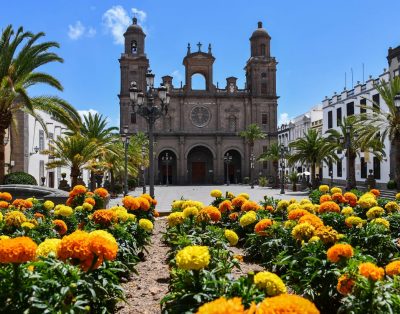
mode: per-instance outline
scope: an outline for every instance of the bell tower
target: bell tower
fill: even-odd
[[[262,22],[258,22],[258,27],[252,34],[250,38],[251,57],[248,60],[245,68],[246,72],[246,85],[248,89],[254,97],[276,97],[276,68],[277,62],[270,54],[270,42],[271,38],[267,32],[262,26]]]
[[[131,81],[136,81],[137,85],[140,90],[146,90],[146,80],[145,76],[149,67],[149,61],[145,53],[145,38],[146,36],[141,26],[137,24],[137,19],[135,16],[132,20],[132,24],[129,26],[124,34],[125,41],[124,42],[124,52],[119,60],[120,64],[120,83],[121,81],[119,99],[120,97],[120,122],[121,130],[124,125],[129,125],[129,131],[132,132],[136,131],[138,127],[137,123],[140,123],[139,118],[137,122],[136,115],[132,111],[130,104],[129,93],[129,89]]]

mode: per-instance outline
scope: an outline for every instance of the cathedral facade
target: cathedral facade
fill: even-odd
[[[155,184],[222,184],[228,180],[232,183],[243,183],[253,170],[255,180],[258,176],[274,177],[273,168],[270,162],[254,162],[253,169],[250,161],[253,154],[256,158],[273,143],[277,141],[277,126],[276,59],[270,55],[270,36],[259,21],[258,27],[250,37],[250,56],[245,66],[246,84],[244,90],[237,87],[237,77],[227,77],[224,89],[213,84],[213,66],[215,59],[209,44],[207,51],[202,51],[200,42],[194,50],[188,44],[186,56],[182,59],[185,70],[185,82],[177,87],[171,76],[162,76],[162,82],[167,88],[171,98],[167,115],[157,120],[154,128],[155,144],[154,148]],[[147,121],[134,113],[129,97],[129,89],[131,81],[136,81],[139,89],[146,90],[145,74],[149,68],[149,61],[145,52],[145,34],[135,18],[125,33],[125,50],[119,59],[121,72],[120,109],[120,127],[128,125],[130,134],[148,131]],[[248,142],[238,134],[252,123],[258,124],[266,135],[265,139],[256,141],[252,153]],[[206,84],[203,90],[192,89],[192,77],[197,74],[203,75]],[[223,159],[228,153],[232,160],[228,164]],[[170,161],[165,161],[167,153]]]

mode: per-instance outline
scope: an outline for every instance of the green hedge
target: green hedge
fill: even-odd
[[[4,184],[8,185],[11,184],[15,184],[34,185],[38,185],[36,179],[31,175],[27,173],[23,172],[14,172],[5,176]]]

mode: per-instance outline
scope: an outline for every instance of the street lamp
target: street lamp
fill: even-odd
[[[226,182],[227,186],[231,185],[230,184],[229,173],[229,165],[232,161],[232,157],[229,153],[225,153],[227,154],[224,157],[224,162],[226,165],[226,179],[227,177]]]
[[[151,73],[151,69],[147,71],[146,78],[147,89],[143,94],[137,87],[136,82],[132,82],[129,90],[130,94],[130,99],[132,103],[133,111],[141,116],[147,121],[148,125],[149,147],[149,166],[150,170],[149,177],[150,193],[151,197],[154,197],[154,140],[153,131],[156,120],[167,114],[170,97],[165,86],[161,85],[158,89],[154,88],[154,74]],[[156,101],[157,97],[159,100],[159,105]]]
[[[142,152],[141,150],[142,156],[142,163],[141,167],[142,173],[142,180],[143,182],[142,181],[143,187],[143,194],[147,193],[146,192],[145,174],[145,169],[144,162],[146,151],[146,149],[144,145],[142,147]]]
[[[345,145],[344,146],[346,150],[346,188],[345,186],[346,191],[348,191],[355,187],[355,186],[354,182],[351,182],[350,171],[350,158],[351,138],[352,126],[348,124],[345,128],[345,138],[341,137],[341,143]]]
[[[40,147],[36,146],[35,145],[34,150],[35,151],[31,152],[30,153],[31,156],[38,153],[39,149],[39,148]]]
[[[329,172],[330,180],[331,182],[330,183],[332,189],[333,186],[333,170],[331,170]]]
[[[254,179],[253,174],[255,166],[255,157],[253,152],[252,151],[250,158],[250,166],[251,170],[250,174],[251,188],[252,189],[254,189]]]
[[[124,125],[123,130],[123,134],[122,132],[121,136],[124,146],[125,151],[124,174],[124,195],[125,197],[128,193],[128,154],[129,138],[130,140],[128,133],[129,129],[127,125]]]
[[[162,157],[162,162],[166,164],[166,186],[168,186],[169,182],[169,172],[168,174],[169,168],[169,163],[172,162],[173,158],[171,155],[170,157],[167,151],[165,154],[166,155]]]
[[[280,155],[281,163],[280,161],[281,171],[280,185],[281,189],[280,194],[285,194],[284,185],[285,160],[284,159],[286,152],[287,154],[287,149],[282,143],[280,146]]]

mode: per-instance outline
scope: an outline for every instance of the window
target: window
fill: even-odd
[[[136,124],[137,122],[136,117],[136,113],[131,113],[131,124]]]
[[[361,114],[366,113],[367,109],[362,106],[366,106],[366,99],[364,98],[360,100],[360,107],[361,105],[360,110],[360,112]]]
[[[43,177],[44,177],[44,160],[40,160],[39,165],[39,179]]]
[[[44,140],[44,132],[43,130],[39,130],[39,151],[43,151],[45,149]]]
[[[268,162],[267,161],[263,161],[262,165],[263,169],[267,169],[268,165]],[[268,146],[263,146],[262,148],[263,152],[266,152],[268,150]]]
[[[332,118],[332,111],[329,111],[328,114],[328,129],[331,129],[333,127]]]
[[[374,178],[377,179],[381,179],[381,169],[380,160],[376,157],[374,157],[373,160],[373,164]]]
[[[262,80],[263,79],[266,79],[267,75],[264,71],[261,75]]]
[[[355,115],[354,114],[354,102],[351,102],[347,103],[346,108],[347,106],[347,116]]]
[[[228,120],[229,126],[229,131],[234,132],[236,131],[236,123],[237,125],[236,120],[238,119],[234,116],[232,114],[229,118],[229,122]]]
[[[379,109],[380,107],[380,95],[378,94],[376,94],[372,96],[373,106],[375,109]]]
[[[136,40],[132,40],[131,43],[131,52],[132,54],[136,54],[137,52],[137,42]]]
[[[367,164],[364,157],[361,157],[360,162],[361,160],[361,178],[367,178]]]
[[[337,120],[336,122],[337,126],[340,126],[342,121],[342,108],[337,108],[336,111],[336,120]]]
[[[265,47],[266,48],[265,44],[261,44],[260,47],[261,56],[265,56],[266,52],[265,49],[266,51]]]
[[[267,113],[262,113],[262,123],[263,125],[267,125],[268,123],[268,117]]]
[[[342,161],[340,160],[338,161],[337,162],[337,177],[342,177]]]
[[[333,176],[333,165],[332,161],[329,161],[328,168],[328,174],[330,177],[332,173]]]
[[[267,94],[267,83],[266,82],[262,82],[261,85],[261,93],[265,94],[266,92]]]

